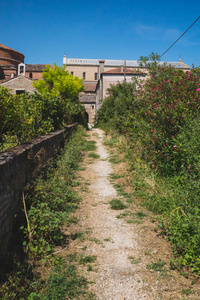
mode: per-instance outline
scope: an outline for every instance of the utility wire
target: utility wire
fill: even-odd
[[[170,50],[180,39],[193,25],[197,22],[200,17],[200,15],[187,29],[186,31],[185,29],[185,31],[171,46],[158,58],[160,58]]]

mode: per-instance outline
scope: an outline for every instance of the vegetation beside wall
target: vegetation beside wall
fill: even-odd
[[[63,68],[55,65],[53,70],[48,65],[43,74],[43,80],[39,80],[34,83],[34,85],[38,91],[33,94],[26,93],[18,95],[12,95],[5,87],[0,87],[0,143],[2,146],[2,151],[8,148],[50,132],[54,131],[74,122],[78,122],[87,127],[87,122],[85,116],[85,108],[81,104],[78,97],[83,88],[82,80],[73,76],[68,74]]]
[[[2,273],[2,267],[0,270],[1,285],[0,290],[0,299],[27,299],[31,300],[44,299],[78,299],[82,297],[85,299],[93,299],[93,296],[87,291],[88,281],[82,276],[78,275],[76,268],[70,260],[64,259],[61,255],[62,249],[66,248],[70,241],[74,237],[66,236],[63,229],[78,220],[69,214],[78,208],[80,200],[72,188],[79,167],[79,163],[82,159],[84,152],[91,148],[91,145],[83,138],[84,132],[82,127],[78,127],[77,131],[73,133],[59,157],[58,156],[50,161],[39,178],[27,187],[24,197],[24,218],[26,221],[21,227],[21,234],[23,238],[23,242],[24,256],[16,253],[13,270],[8,273],[8,266]],[[56,255],[54,248],[59,246],[58,250]]]
[[[200,183],[200,143],[198,138],[200,130],[199,114],[200,104],[200,68],[194,68],[185,73],[172,67],[160,66],[154,63],[150,69],[151,76],[143,85],[137,81],[130,83],[120,83],[110,88],[109,95],[104,101],[102,107],[98,112],[97,123],[107,129],[111,128],[118,131],[126,137],[127,143],[126,147],[127,155],[130,161],[135,195],[140,197],[146,207],[157,213],[162,215],[159,225],[173,246],[176,266],[180,268],[184,266],[191,266],[192,270],[200,274],[200,228]]]

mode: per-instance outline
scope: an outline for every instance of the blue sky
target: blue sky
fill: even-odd
[[[0,20],[1,36],[0,43],[19,51],[25,55],[25,63],[46,63],[62,65],[62,60],[64,53],[67,57],[74,58],[115,59],[127,59],[138,60],[140,56],[144,56],[148,55],[152,52],[156,52],[161,55],[195,20],[200,14],[200,1],[181,1],[177,0],[159,1],[152,0],[122,1],[116,0],[86,1],[32,0],[0,0]],[[200,66],[200,18],[195,25],[178,42],[169,52],[162,57],[162,61],[178,61],[181,56],[183,62],[191,66],[193,62],[196,66]]]

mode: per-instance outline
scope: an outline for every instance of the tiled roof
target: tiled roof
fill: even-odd
[[[67,58],[67,60],[66,64],[69,65],[99,65],[99,59],[83,59]],[[161,65],[165,64],[168,65],[174,66],[175,68],[186,69],[191,68],[182,62],[157,62]],[[106,58],[104,66],[105,65],[106,66],[118,67],[122,65],[124,65],[125,61],[123,60],[107,60]],[[133,67],[137,68],[140,67],[137,60],[126,60],[126,66],[129,67]]]
[[[125,72],[125,68],[124,66],[122,71],[122,67],[119,67],[117,68],[103,72],[103,74],[124,74]],[[137,70],[126,68],[126,74],[132,74],[130,75],[137,74],[142,75],[145,73],[141,72],[140,72]]]
[[[86,92],[95,92],[96,90],[96,88],[97,82],[84,82],[83,84],[85,89],[83,90]]]
[[[0,48],[7,50],[9,50],[22,54],[24,56],[23,54],[18,51],[15,50],[4,45],[0,43]]]
[[[45,68],[46,70],[46,64],[26,64],[26,71],[29,72],[33,71],[38,72],[42,72]],[[50,64],[51,68],[53,68],[52,64],[51,66]]]

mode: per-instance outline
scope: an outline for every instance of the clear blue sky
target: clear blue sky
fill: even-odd
[[[0,0],[0,43],[19,51],[25,55],[25,63],[55,63],[62,66],[62,60],[64,53],[67,57],[74,58],[117,59],[127,59],[138,60],[141,55],[145,56],[152,52],[156,52],[161,55],[195,20],[200,14],[200,1],[187,1],[179,0],[157,1],[153,0],[121,1],[117,0],[83,1],[79,0],[75,1],[61,0]],[[162,59],[164,61],[178,61],[181,56],[182,61],[191,66],[193,62],[196,66],[200,66],[200,18],[197,22],[186,34]]]

